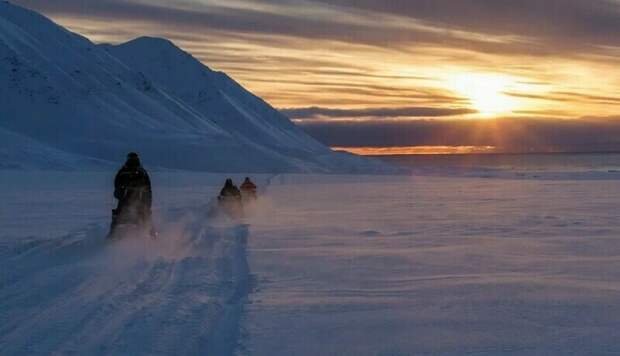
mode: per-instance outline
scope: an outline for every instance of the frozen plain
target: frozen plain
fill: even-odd
[[[479,176],[451,177],[432,175],[405,177],[282,175],[257,177],[262,186],[271,183],[259,202],[249,210],[245,225],[207,218],[204,213],[224,176],[206,174],[153,172],[157,218],[163,238],[154,245],[128,242],[110,247],[100,240],[105,232],[112,203],[108,174],[1,172],[3,205],[0,209],[2,272],[0,295],[0,354],[74,353],[113,354],[128,352],[135,354],[364,355],[585,355],[619,354],[620,350],[620,235],[619,220],[620,182],[614,174],[597,174],[595,180],[583,175],[541,179]]]

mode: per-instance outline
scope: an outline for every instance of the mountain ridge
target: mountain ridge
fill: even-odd
[[[144,36],[118,45],[96,44],[84,37],[67,30],[40,14],[6,2],[0,2],[0,124],[0,136],[9,132],[50,148],[48,152],[63,152],[73,157],[79,156],[90,162],[114,162],[122,159],[127,151],[139,151],[149,166],[176,169],[218,172],[249,172],[384,173],[394,171],[389,166],[380,162],[335,152],[309,136],[285,116],[222,72],[214,71],[167,39]],[[23,160],[26,156],[15,154],[22,149],[16,145],[0,147],[0,156],[9,161]],[[61,160],[66,165],[68,155]]]

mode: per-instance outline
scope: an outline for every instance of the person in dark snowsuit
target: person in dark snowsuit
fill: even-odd
[[[224,186],[221,190],[218,199],[220,207],[224,209],[224,211],[234,218],[238,218],[242,217],[243,213],[242,198],[240,190],[233,183],[232,179],[228,178],[225,182]]]
[[[244,181],[240,187],[241,192],[243,197],[247,199],[256,199],[257,195],[257,186],[251,181],[249,177],[246,177]]]
[[[114,182],[114,196],[118,201],[117,208],[113,210],[113,215],[111,227],[111,233],[113,233],[116,227],[120,224],[126,223],[139,225],[150,229],[150,233],[155,234],[152,229],[151,218],[152,192],[150,179],[148,174],[141,164],[138,154],[134,152],[127,154],[127,160],[122,168],[117,172]]]
[[[228,178],[225,182],[225,186],[221,189],[220,193],[220,197],[226,198],[227,197],[237,198],[241,198],[241,193],[239,189],[235,186],[232,180],[233,179]]]

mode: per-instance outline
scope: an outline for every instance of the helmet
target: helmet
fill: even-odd
[[[136,168],[141,166],[140,160],[138,154],[134,152],[131,152],[127,154],[127,160],[125,164],[128,167],[132,168]]]

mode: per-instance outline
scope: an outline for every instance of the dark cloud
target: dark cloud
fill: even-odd
[[[100,18],[113,20],[144,21],[157,23],[168,30],[174,28],[178,30],[189,29],[193,31],[210,30],[229,31],[235,33],[251,33],[267,35],[282,35],[315,39],[330,39],[348,42],[358,42],[371,44],[388,43],[388,39],[396,36],[395,31],[377,31],[376,27],[359,25],[308,16],[300,17],[256,10],[232,8],[210,5],[197,6],[192,9],[169,6],[165,7],[156,5],[119,0],[59,0],[51,2],[44,2],[33,0],[18,0],[17,3],[51,15],[58,15]]]
[[[300,16],[284,12],[263,11],[250,8],[229,8],[206,3],[190,7],[170,4],[166,7],[121,0],[60,0],[52,1],[18,0],[17,3],[54,15],[78,16],[114,20],[130,20],[156,23],[167,29],[203,31],[207,30],[333,40],[384,47],[395,47],[414,44],[469,49],[487,53],[521,53],[550,55],[563,51],[565,55],[589,55],[596,52],[605,53],[604,46],[620,46],[620,7],[618,2],[609,0],[458,0],[396,0],[386,1],[364,0],[315,0],[311,1],[263,0],[251,3],[274,6],[295,5],[313,6],[333,15]],[[415,20],[428,27],[427,29],[407,27],[387,26],[388,20],[382,20],[379,15],[392,15]],[[369,21],[361,23],[343,22],[342,18],[352,14]],[[471,33],[477,36],[464,37],[462,33]],[[493,40],[488,36],[499,36],[500,40]]]
[[[385,108],[349,109],[339,109],[319,107],[309,107],[305,108],[301,108],[281,109],[280,111],[289,117],[295,119],[311,119],[319,117],[340,118],[359,118],[363,117],[384,118],[413,117],[443,117],[463,115],[476,113],[475,110],[460,108],[443,108],[421,107]]]
[[[564,98],[567,100],[578,100],[588,102],[600,103],[604,104],[613,105],[620,105],[620,97],[614,96],[592,95],[571,92],[561,91],[556,91],[549,94],[554,98]]]
[[[453,119],[421,120],[397,120],[389,121],[379,120],[358,122],[352,121],[304,121],[299,125],[311,135],[330,146],[347,147],[443,146],[496,146],[500,151],[511,152],[545,152],[550,151],[569,152],[620,151],[620,118],[571,120],[553,119],[504,118],[495,120],[463,120]]]
[[[552,91],[543,95],[539,94],[516,93],[512,92],[504,92],[505,95],[521,98],[541,100],[558,102],[573,103],[578,102],[611,105],[620,105],[620,97],[613,96],[593,95],[564,91]]]
[[[547,45],[585,48],[594,45],[618,45],[620,41],[620,4],[613,0],[460,0],[396,0],[386,1],[364,0],[314,0],[326,4],[343,6],[353,9],[361,9],[377,13],[387,13],[424,21],[430,25],[449,30],[460,30],[499,36],[513,36],[528,37],[544,41]]]

